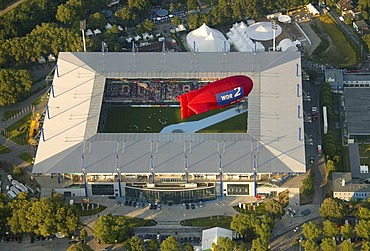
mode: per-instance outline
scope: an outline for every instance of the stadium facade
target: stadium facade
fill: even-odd
[[[216,53],[80,53],[63,52],[59,54],[42,130],[33,168],[33,173],[46,175],[55,174],[61,179],[69,180],[68,185],[55,191],[73,196],[112,195],[146,201],[172,202],[177,203],[192,201],[214,199],[220,196],[251,196],[279,192],[279,187],[270,182],[273,175],[278,174],[283,175],[306,172],[301,72],[301,57],[299,52]],[[254,81],[254,87],[248,99],[248,133],[102,133],[98,131],[102,108],[106,79],[218,79],[234,75],[246,75]]]

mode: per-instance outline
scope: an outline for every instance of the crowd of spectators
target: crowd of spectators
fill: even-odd
[[[160,103],[164,102],[175,103],[179,102],[175,99],[180,95],[191,91],[199,88],[212,81],[206,82],[200,82],[197,80],[144,80],[107,80],[105,90],[104,100],[109,102],[141,102]]]

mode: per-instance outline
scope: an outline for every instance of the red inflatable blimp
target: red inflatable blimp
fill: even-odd
[[[176,99],[180,101],[181,111],[181,118],[184,119],[191,116],[196,114],[200,114],[206,112],[211,109],[215,109],[222,108],[226,107],[239,101],[250,93],[253,87],[253,81],[249,77],[241,75],[227,77],[226,78],[215,81],[200,88],[181,95]]]

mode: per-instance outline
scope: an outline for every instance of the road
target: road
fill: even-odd
[[[297,238],[302,235],[301,230],[302,232],[302,224],[306,222],[311,221],[315,223],[316,224],[321,224],[323,220],[323,218],[319,217],[313,217],[315,218],[307,217],[305,220],[300,223],[289,229],[286,229],[286,231],[277,237],[273,238],[273,239],[270,244],[271,251],[272,250],[276,251],[285,250],[290,251],[297,250],[297,245],[299,249],[299,246],[297,242],[295,242],[296,238]],[[293,231],[294,227],[295,227],[298,226],[298,231],[296,232]],[[297,217],[300,218],[304,218],[302,217]]]
[[[16,7],[20,4],[26,0],[19,0],[15,2],[3,10],[0,10],[0,16],[1,16],[11,10]]]

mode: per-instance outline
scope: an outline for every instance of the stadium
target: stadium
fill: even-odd
[[[213,199],[224,196],[255,196],[259,194],[272,195],[282,191],[275,178],[280,176],[280,182],[289,174],[306,173],[306,167],[301,86],[300,52],[220,53],[124,53],[64,52],[59,54],[43,125],[32,172],[38,175],[57,175],[64,185],[53,190],[68,196],[114,195],[140,201],[154,201],[162,203],[179,203]],[[217,80],[234,75],[245,75],[253,80],[253,88],[247,99],[230,107],[193,116],[184,122],[179,118],[180,110],[177,96]]]

